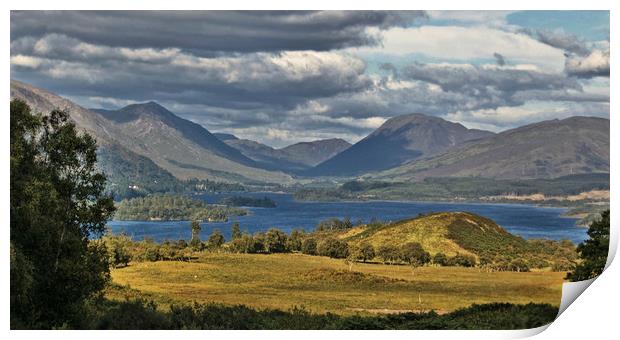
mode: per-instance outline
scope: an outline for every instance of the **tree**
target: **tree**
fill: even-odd
[[[302,231],[304,230],[294,229],[288,238],[287,243],[287,248],[291,251],[300,251],[302,247],[302,243],[304,232]]]
[[[359,249],[358,258],[364,262],[371,260],[375,258],[375,248],[369,243],[365,243],[360,244]]]
[[[265,250],[269,253],[282,253],[287,251],[287,244],[288,238],[287,234],[275,228],[271,228],[265,235]]]
[[[439,252],[435,254],[435,255],[433,258],[433,262],[435,265],[442,266],[446,266],[448,263],[448,259],[446,255],[443,253]]]
[[[605,267],[609,250],[610,220],[610,211],[606,210],[601,215],[601,219],[592,222],[588,230],[589,239],[578,245],[577,251],[583,261],[577,265],[573,271],[567,274],[567,279],[574,282],[593,278],[601,274]]]
[[[416,267],[422,266],[430,262],[430,254],[424,250],[421,244],[417,242],[409,242],[402,246],[400,250],[399,256],[401,260],[409,264],[412,268],[412,273]]]
[[[345,242],[332,237],[322,240],[317,246],[317,253],[322,256],[328,256],[332,258],[346,258],[349,253],[348,244]]]
[[[200,224],[197,220],[193,220],[192,222],[191,220],[191,235],[190,246],[195,249],[200,249],[202,245],[202,243],[200,239],[200,234],[201,228]]]
[[[231,236],[231,240],[233,240],[241,238],[242,234],[239,222],[234,222],[232,225]]]
[[[473,255],[458,254],[448,260],[448,265],[451,266],[474,267],[476,264],[476,259]]]
[[[392,263],[396,261],[399,257],[399,253],[397,248],[393,246],[389,245],[381,245],[377,250],[377,256],[381,258],[384,264],[389,262]]]
[[[55,110],[45,116],[34,115],[23,101],[13,99],[10,106],[10,234],[11,256],[11,328],[50,328],[65,324],[77,326],[82,318],[84,302],[102,290],[109,278],[108,255],[104,243],[96,240],[103,235],[106,223],[115,210],[112,199],[104,195],[106,176],[96,170],[96,141],[87,133],[79,133],[66,112]]]
[[[111,266],[115,268],[127,266],[131,259],[131,255],[129,251],[129,245],[131,242],[131,238],[126,235],[127,234],[122,233],[118,235],[112,235],[110,231],[103,239],[107,249],[108,253],[108,261]]]
[[[305,238],[302,243],[301,250],[303,254],[312,255],[317,255],[317,243],[315,239],[311,238]]]
[[[212,233],[209,237],[207,243],[207,247],[211,249],[215,249],[219,248],[225,243],[225,239],[223,235],[221,233],[219,229],[214,229]]]

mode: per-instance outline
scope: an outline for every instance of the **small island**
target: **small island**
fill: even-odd
[[[240,208],[218,205],[207,204],[203,201],[190,198],[185,196],[165,194],[131,199],[126,199],[117,204],[117,210],[114,218],[117,220],[132,220],[167,221],[190,220],[213,222],[224,222],[228,221],[229,216],[242,216],[247,214],[246,210]]]
[[[268,197],[259,198],[236,196],[228,197],[220,200],[220,204],[232,207],[240,207],[242,206],[249,207],[276,208],[276,203]]]

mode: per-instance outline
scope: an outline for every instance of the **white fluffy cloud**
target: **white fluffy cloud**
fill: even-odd
[[[595,49],[592,52],[585,56],[572,56],[566,59],[565,68],[567,74],[584,78],[590,78],[599,76],[604,77],[609,77],[610,73],[610,49],[602,50]]]
[[[506,59],[515,63],[526,64],[534,64],[550,70],[561,71],[564,65],[564,59],[563,51],[542,43],[528,35],[482,26],[463,27],[459,26],[424,26],[408,28],[393,28],[383,32],[383,41],[381,47],[363,47],[352,49],[363,55],[375,53],[398,55],[417,54],[440,60],[451,60],[492,59],[495,52],[499,53]]]

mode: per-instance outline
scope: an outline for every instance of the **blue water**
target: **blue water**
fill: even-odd
[[[276,202],[277,208],[247,208],[251,213],[246,216],[231,217],[228,222],[216,223],[202,223],[201,239],[206,239],[216,228],[220,230],[228,241],[230,237],[232,222],[239,222],[242,230],[250,232],[265,231],[274,226],[289,233],[293,228],[302,228],[311,232],[319,221],[333,217],[341,218],[348,217],[354,222],[361,220],[366,222],[373,218],[385,221],[395,221],[416,216],[420,213],[447,211],[467,211],[490,218],[510,232],[528,239],[535,238],[542,238],[558,240],[565,239],[578,243],[587,238],[586,228],[575,226],[576,219],[559,216],[567,209],[559,208],[544,208],[531,205],[513,204],[444,203],[436,202],[399,202],[383,201],[361,202],[307,202],[295,201],[290,194],[266,193],[243,193],[243,196],[261,197],[266,196]],[[189,221],[112,221],[107,224],[114,233],[125,232],[135,240],[140,240],[148,237],[156,241],[184,239],[189,240],[191,236]],[[212,204],[232,194],[195,195]]]

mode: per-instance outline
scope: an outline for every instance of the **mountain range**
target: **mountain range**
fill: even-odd
[[[279,149],[254,141],[240,138],[225,132],[211,133],[205,127],[180,117],[155,102],[129,105],[118,110],[87,109],[55,94],[21,82],[11,80],[11,98],[24,99],[36,112],[48,112],[54,109],[66,109],[79,128],[93,135],[99,142],[101,167],[114,175],[108,177],[129,179],[138,178],[140,173],[151,173],[156,183],[177,179],[206,179],[225,182],[290,184],[303,177],[311,178],[324,176],[369,178],[390,181],[416,181],[428,177],[479,177],[504,179],[551,178],[573,174],[609,172],[609,119],[589,117],[573,117],[561,120],[549,120],[497,133],[474,129],[436,117],[417,113],[394,117],[354,145],[340,139],[330,139],[298,143]]]
[[[389,169],[400,165],[408,161],[439,154],[451,148],[456,147],[468,141],[475,140],[491,136],[492,132],[467,128],[460,124],[447,121],[440,118],[415,113],[391,118],[376,130],[360,141],[336,156],[320,164],[307,172],[308,175],[319,176],[331,176],[358,175],[368,172]]]
[[[501,179],[553,178],[567,175],[595,173],[608,173],[610,169],[610,120],[601,118],[576,116],[560,120],[556,119],[532,124],[502,132],[480,140],[467,142],[442,154],[415,161],[381,172],[374,177],[386,180],[416,180],[428,177],[479,177]]]
[[[123,154],[134,157],[146,157],[158,167],[168,172],[178,179],[187,179],[194,178],[230,182],[257,182],[290,183],[292,179],[290,175],[277,171],[271,171],[260,168],[257,163],[221,141],[200,125],[178,117],[157,103],[152,102],[130,105],[117,111],[89,110],[50,92],[16,81],[11,81],[11,98],[18,98],[24,100],[37,112],[48,112],[54,109],[62,109],[67,111],[78,127],[94,136],[101,147],[113,150],[123,150]]]
[[[260,166],[266,169],[286,171],[292,173],[298,173],[311,168],[341,152],[351,146],[351,144],[342,139],[332,139],[318,140],[310,142],[301,142],[278,149],[269,146],[258,142],[246,139],[241,139],[231,134],[221,133],[213,134],[230,146],[238,150],[244,155],[260,164]]]

